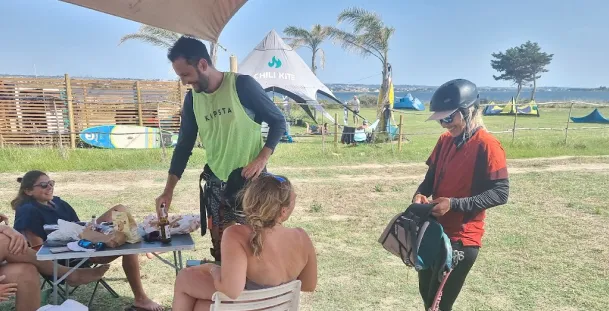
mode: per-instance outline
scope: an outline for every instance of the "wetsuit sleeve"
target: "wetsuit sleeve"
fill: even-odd
[[[451,210],[468,213],[481,211],[489,208],[507,203],[509,195],[509,180],[505,152],[498,141],[493,141],[480,150],[477,160],[480,164],[485,166],[485,170],[484,179],[482,183],[486,185],[486,189],[479,194],[470,197],[462,198],[451,198]]]
[[[193,108],[193,98],[190,90],[186,95],[182,109],[180,129],[179,132],[178,141],[173,154],[170,166],[169,173],[178,177],[180,179],[186,167],[196,141],[198,130]]]
[[[280,109],[276,106],[258,82],[252,77],[248,75],[238,75],[236,82],[236,88],[238,95],[240,101],[244,107],[254,112],[255,116],[255,122],[260,123],[265,122],[269,125],[269,130],[265,146],[273,151],[286,131],[286,120]]]

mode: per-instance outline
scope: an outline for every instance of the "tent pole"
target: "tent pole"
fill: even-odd
[[[518,113],[517,109],[516,102],[512,102],[513,107],[514,111],[514,118],[512,134],[512,144],[513,144],[515,139],[516,123]]]
[[[403,124],[403,116],[404,115],[400,114],[399,123],[399,128],[398,145],[398,151],[401,152],[402,150],[402,138],[403,132],[402,128]]]
[[[321,133],[322,137],[322,153],[325,153],[325,130],[323,126],[324,122],[324,116],[322,113]]]
[[[62,135],[60,128],[61,125],[59,121],[59,118],[56,117],[57,125],[58,142],[59,146],[59,150],[60,154],[65,161],[66,158],[65,151],[64,149]],[[56,113],[57,111],[56,102],[54,98],[53,99],[53,114],[57,115]]]
[[[337,123],[338,117],[338,113],[335,113],[334,134],[334,145],[336,149],[338,146],[338,121]]]
[[[157,103],[157,117],[159,133],[159,138],[162,150],[162,160],[165,161],[166,161],[167,155],[165,145],[163,141],[163,132],[162,127],[161,120],[160,116],[158,116],[160,109],[160,103]]]
[[[571,102],[569,113],[569,114],[565,131],[565,139],[564,143],[567,144],[567,142],[569,126],[572,114],[572,109],[575,103]]]
[[[230,55],[229,59],[230,67],[230,71],[234,73],[238,72],[238,68],[237,59],[235,55]]]
[[[391,110],[387,110],[389,111],[389,117],[387,121],[387,133],[392,152],[394,151],[393,141],[391,135],[391,128],[393,117],[393,113],[392,115]],[[388,103],[387,105],[387,109],[391,108],[390,107]]]

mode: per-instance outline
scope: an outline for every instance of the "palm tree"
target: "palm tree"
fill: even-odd
[[[163,48],[168,49],[182,36],[181,34],[164,29],[142,24],[137,33],[129,34],[122,37],[119,43],[119,45],[129,40],[138,40]],[[210,42],[210,57],[212,61],[212,64],[216,65],[218,47],[220,47],[226,51],[226,49],[219,44]]]
[[[284,29],[284,33],[290,37],[285,39],[289,41],[288,43],[291,47],[296,49],[300,47],[305,47],[311,49],[312,53],[311,66],[311,70],[315,75],[317,70],[316,60],[317,56],[320,56],[320,68],[324,70],[325,62],[325,55],[324,51],[320,46],[323,42],[329,38],[328,27],[321,26],[320,24],[314,24],[310,31],[306,29],[294,26],[289,26]]]
[[[388,61],[389,43],[391,38],[395,31],[394,27],[386,26],[383,22],[381,16],[374,12],[368,11],[364,9],[355,7],[346,9],[339,14],[338,19],[338,23],[347,22],[353,27],[353,32],[348,32],[335,27],[329,27],[329,33],[331,38],[339,42],[345,50],[358,53],[364,57],[372,55],[380,61],[382,65],[382,81],[379,99],[377,106],[377,112],[380,118],[378,130],[384,131],[386,126],[385,122],[385,118],[380,117],[384,105],[389,101],[388,94],[390,74],[390,65]]]

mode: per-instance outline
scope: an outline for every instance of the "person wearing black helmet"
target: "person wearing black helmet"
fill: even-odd
[[[482,111],[479,106],[479,95],[475,84],[465,79],[456,79],[447,82],[439,87],[432,96],[430,109],[433,113],[428,120],[436,120],[447,131],[441,135],[427,162],[428,170],[424,179],[412,199],[413,203],[435,203],[432,213],[442,225],[446,234],[450,238],[453,249],[463,253],[463,258],[455,267],[444,286],[440,304],[440,311],[450,311],[465,282],[466,277],[478,255],[484,230],[486,209],[507,203],[509,191],[509,180],[505,153],[499,141],[486,130],[481,117]],[[421,270],[419,274],[419,290],[427,310],[432,305],[435,294],[439,286],[438,274],[432,270]]]

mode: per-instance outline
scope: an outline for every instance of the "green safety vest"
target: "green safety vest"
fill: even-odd
[[[264,145],[261,133],[261,125],[255,122],[246,112],[239,99],[236,89],[236,74],[226,71],[221,85],[214,93],[192,92],[193,100],[193,109],[201,141],[206,150],[207,160],[209,167],[220,180],[227,181],[229,174],[237,168],[244,167],[257,157]]]

